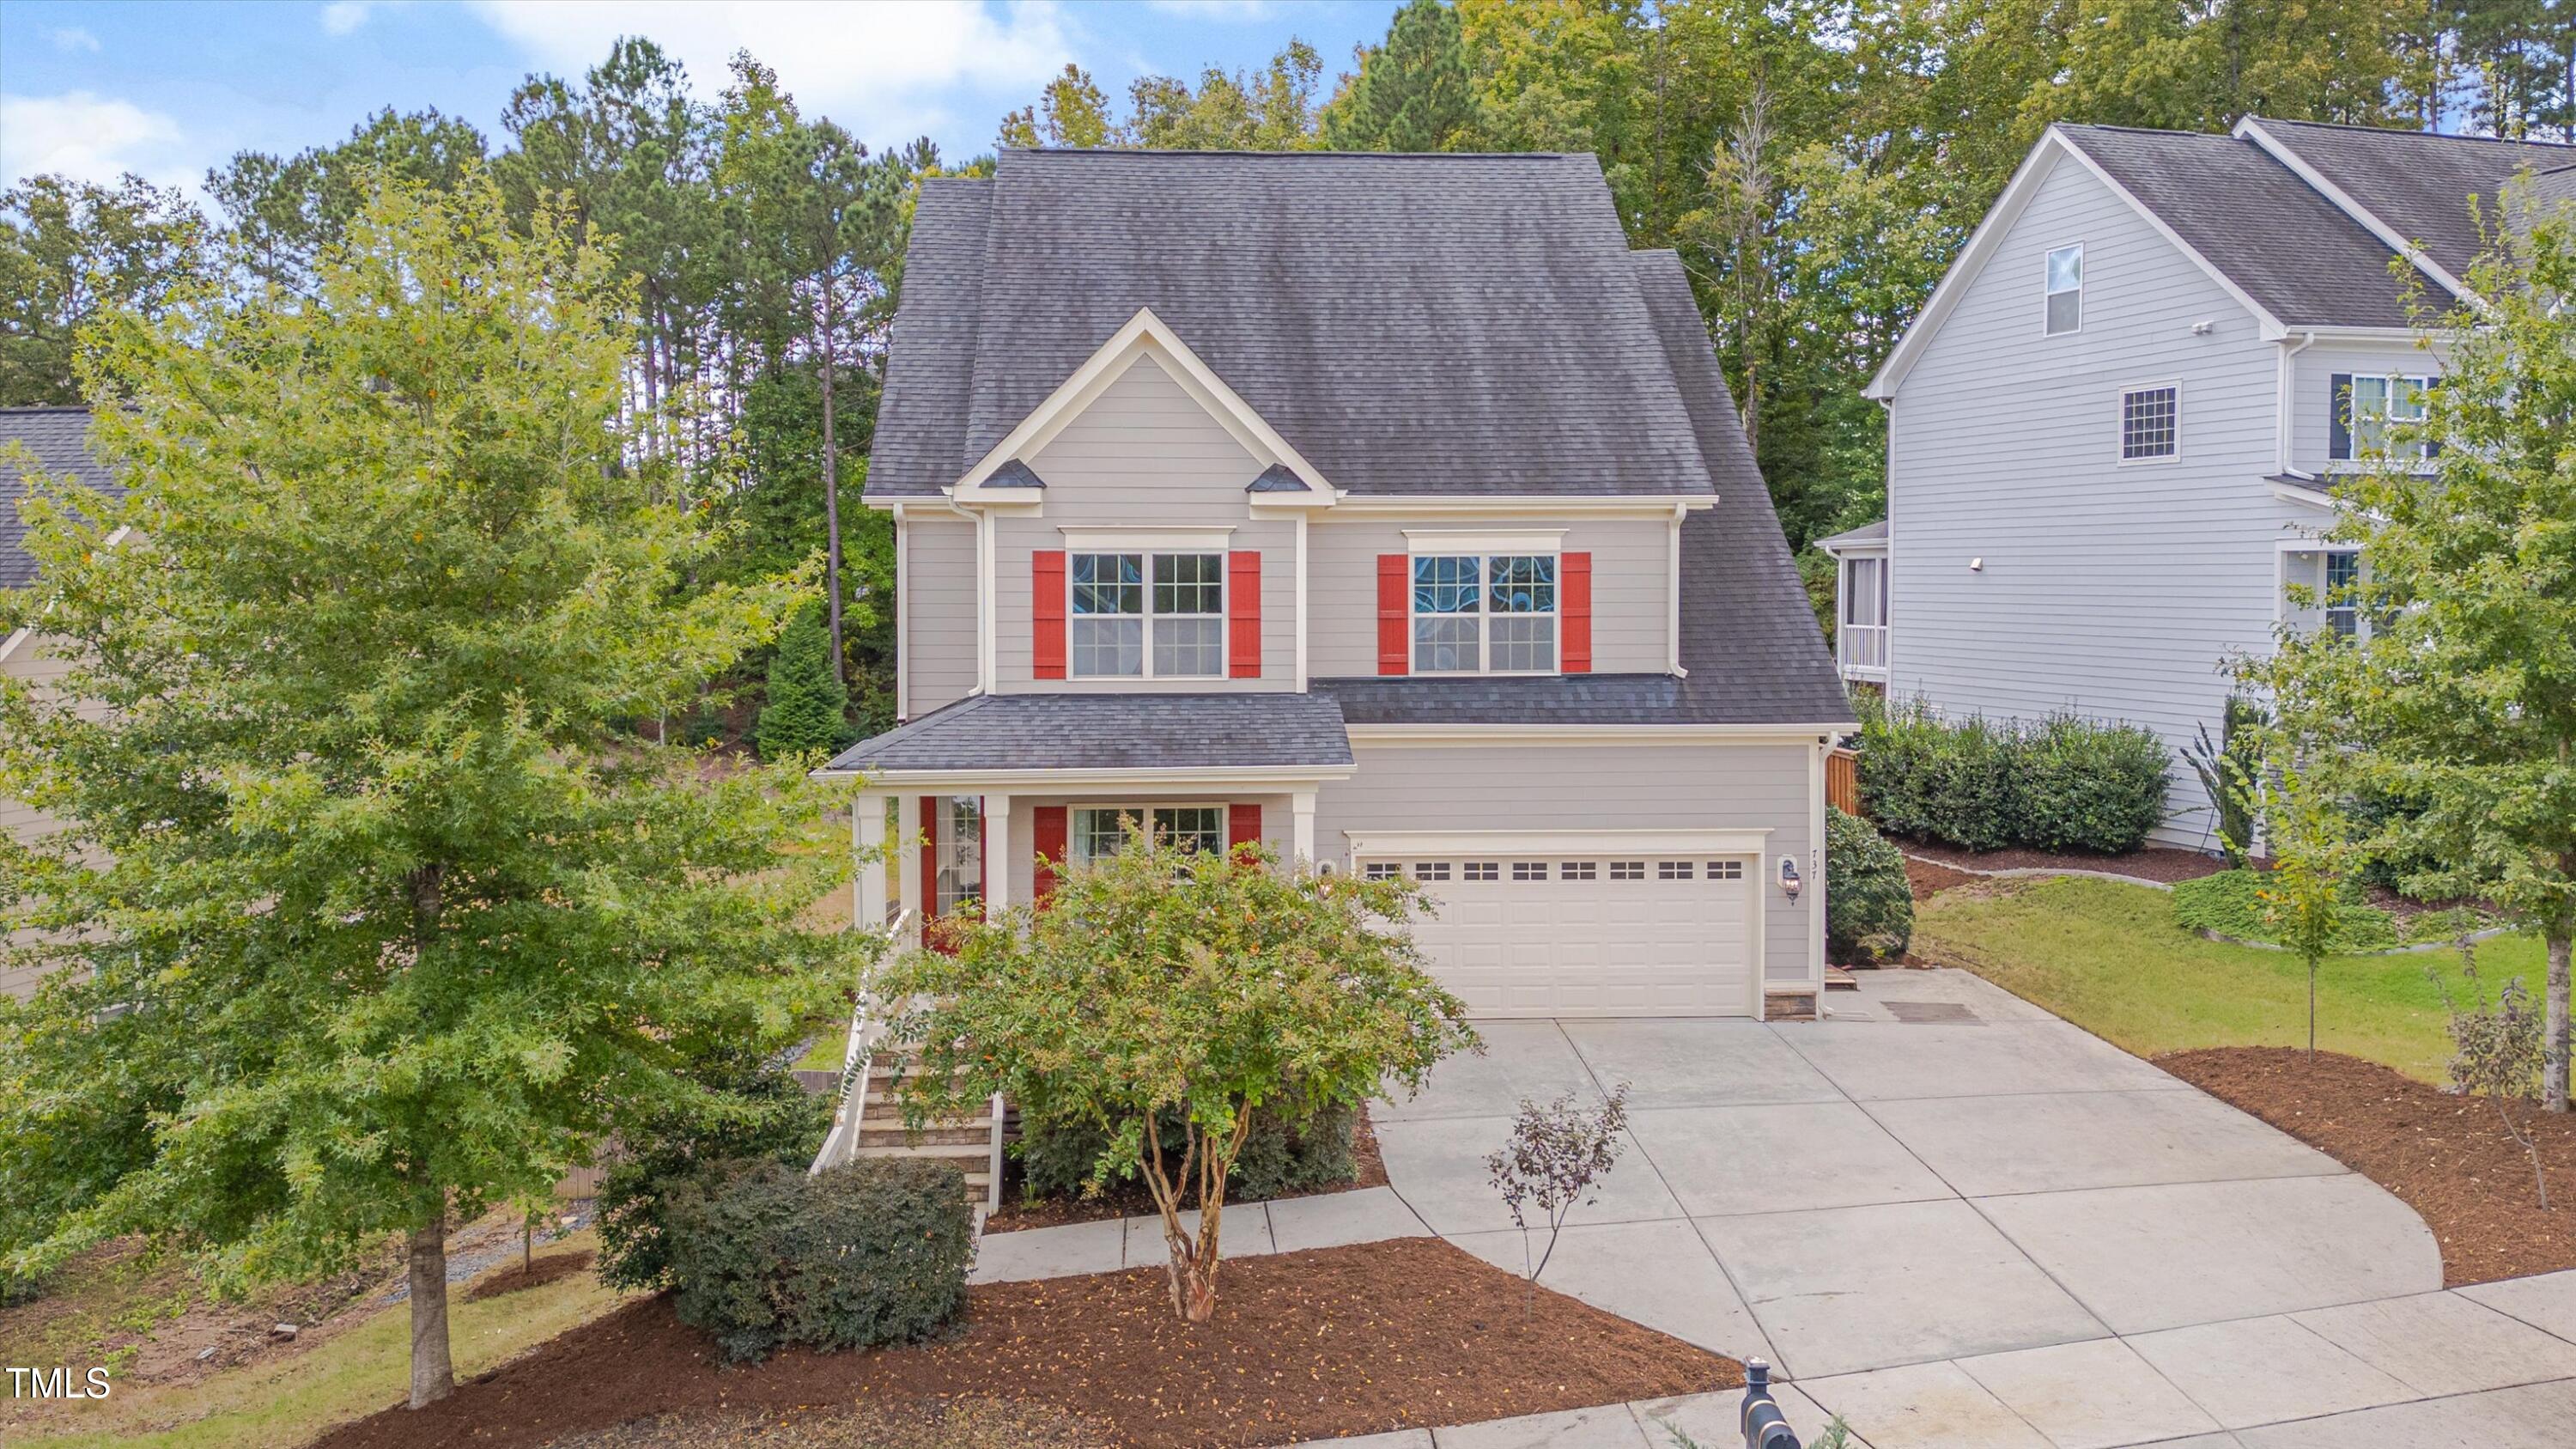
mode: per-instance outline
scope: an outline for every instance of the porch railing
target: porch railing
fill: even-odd
[[[825,1141],[809,1169],[809,1176],[854,1158],[866,1107],[870,1062],[883,1024],[872,1018],[873,996],[870,979],[863,977],[855,989],[834,1119]],[[898,942],[912,912],[905,910],[885,927],[889,948]]]
[[[1839,625],[1837,632],[1846,669],[1863,669],[1883,672],[1887,666],[1887,625],[1846,624]]]

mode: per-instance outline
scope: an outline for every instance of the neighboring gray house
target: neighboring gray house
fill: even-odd
[[[0,589],[27,589],[38,582],[37,561],[24,550],[20,503],[27,493],[26,474],[30,468],[47,476],[73,476],[94,487],[116,492],[116,483],[90,452],[88,441],[90,414],[86,406],[0,408]],[[0,636],[0,673],[48,686],[70,667],[55,640],[29,627]],[[0,831],[24,840],[53,827],[48,818],[20,802],[0,796]],[[33,990],[32,972],[0,968],[0,994],[23,997]]]
[[[991,178],[925,182],[912,235],[864,502],[895,515],[900,725],[845,752],[826,772],[865,778],[860,840],[882,841],[888,795],[899,800],[900,867],[864,872],[859,919],[884,920],[892,903],[986,910],[1044,895],[1058,865],[1116,847],[1122,816],[1204,849],[1252,839],[1319,868],[1413,876],[1440,905],[1416,934],[1446,981],[1483,1015],[1759,1015],[1770,995],[1813,1000],[1822,972],[1824,751],[1853,722],[1674,253],[1631,251],[1591,155],[1302,155],[1010,150]]]
[[[2410,415],[2442,361],[2418,346],[2394,258],[2402,256],[2434,309],[2451,304],[2480,246],[2468,199],[2494,199],[2513,175],[2576,166],[2576,148],[2249,118],[2227,136],[2060,124],[2046,132],[1867,390],[1888,412],[1888,515],[1884,523],[1822,542],[1842,560],[1842,673],[1954,713],[2030,719],[2058,710],[2151,726],[2177,751],[2175,814],[2156,838],[2177,845],[2210,846],[2209,810],[2178,756],[2204,723],[2215,733],[2229,687],[2222,660],[2269,647],[2277,626],[2366,628],[2348,608],[2297,618],[2287,588],[2348,580],[2359,561],[2315,538],[2332,519],[2334,475],[2381,450],[2386,421]]]

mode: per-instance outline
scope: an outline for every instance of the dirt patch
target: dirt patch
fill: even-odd
[[[1156,1214],[1158,1210],[1143,1183],[1124,1184],[1091,1198],[1050,1197],[1028,1202],[1020,1193],[1015,1168],[1006,1185],[1003,1205],[987,1218],[984,1231],[997,1233]],[[1261,1201],[1274,1201],[1387,1186],[1388,1180],[1370,1116],[1363,1105],[1354,1115],[1352,1154],[1356,1172],[1352,1180],[1320,1188],[1283,1193]],[[1229,1207],[1241,1200],[1229,1199]]]
[[[1741,1365],[1541,1288],[1525,1303],[1522,1280],[1437,1239],[1408,1239],[1246,1259],[1226,1264],[1216,1321],[1193,1327],[1173,1316],[1161,1268],[973,1288],[959,1331],[937,1344],[843,1354],[785,1353],[761,1366],[723,1370],[709,1341],[677,1322],[666,1299],[646,1300],[571,1331],[419,1412],[393,1408],[325,1435],[316,1449],[427,1449],[444,1445],[527,1446],[656,1416],[818,1405],[909,1406],[1006,1390],[1021,1404],[1075,1417],[1138,1449],[1221,1449],[1457,1423],[1740,1386]]]
[[[1068,1417],[1001,1400],[971,1399],[952,1403],[915,1406],[744,1412],[703,1415],[667,1415],[556,1441],[552,1449],[771,1449],[1104,1449],[1115,1440]]]
[[[474,1282],[464,1295],[468,1300],[479,1301],[541,1286],[590,1269],[597,1257],[593,1250],[585,1249],[536,1259],[524,1265],[516,1264]]]
[[[1971,871],[2046,870],[2094,871],[2133,876],[2168,884],[2218,873],[2227,868],[2225,860],[2182,849],[2152,847],[2122,855],[2056,853],[2024,849],[1977,852],[1933,842],[1899,840],[1900,847],[1911,856],[1920,856],[1938,864]]]
[[[1905,860],[1906,873],[1911,886],[1913,899],[1919,902],[1925,901],[1942,890],[1979,881],[1984,878],[1940,864],[1908,855]]]
[[[2458,1097],[2374,1063],[2335,1053],[2319,1053],[2312,1064],[2298,1048],[2203,1049],[2160,1056],[2156,1064],[2329,1155],[2392,1192],[2423,1217],[2438,1240],[2449,1287],[2576,1267],[2576,1117],[2533,1113],[2555,1210],[2539,1211],[2529,1156],[2503,1129],[2493,1102]]]

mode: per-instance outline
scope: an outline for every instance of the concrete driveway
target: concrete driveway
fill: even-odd
[[[1840,1412],[1872,1449],[1925,1445],[2099,1449],[2177,1441],[2193,1446],[2418,1443],[2428,1398],[2475,1428],[2479,1449],[2566,1444],[2576,1395],[2576,1273],[2531,1281],[2520,1309],[2486,1288],[2445,1294],[2435,1240],[2407,1206],[2329,1158],[1966,972],[1870,972],[1822,1024],[1703,1020],[1482,1023],[1487,1053],[1446,1062],[1420,1098],[1373,1112],[1392,1186],[1437,1233],[1515,1272],[1528,1248],[1489,1185],[1482,1158],[1503,1142],[1518,1100],[1630,1086],[1631,1143],[1597,1204],[1577,1213],[1542,1281],[1648,1326],[1737,1357],[1764,1356],[1798,1383],[1787,1399],[1804,1433]]]

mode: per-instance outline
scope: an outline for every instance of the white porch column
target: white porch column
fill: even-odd
[[[989,920],[1010,905],[1011,872],[1015,859],[1010,828],[1011,797],[1003,794],[986,794],[983,798],[984,822],[984,882],[986,894],[985,908]]]
[[[929,902],[923,900],[923,837],[920,823],[922,794],[903,793],[895,796],[897,808],[894,827],[897,843],[895,851],[896,870],[893,894],[911,915],[902,939],[909,944],[919,943],[921,922],[928,916]]]
[[[1293,826],[1292,851],[1296,860],[1311,866],[1315,864],[1315,813],[1317,792],[1311,789],[1294,792],[1291,797]]]
[[[888,797],[875,791],[861,791],[853,803],[853,847],[859,861],[854,885],[854,929],[881,930],[888,916],[888,894],[886,838],[886,809]]]

